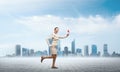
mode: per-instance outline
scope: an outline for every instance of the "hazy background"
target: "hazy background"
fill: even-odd
[[[60,29],[59,33],[61,36],[65,34],[67,29],[70,29],[70,35],[67,39],[61,40],[61,48],[63,49],[64,46],[68,46],[70,51],[71,49],[71,42],[74,38],[76,41],[76,48],[80,48],[83,49],[85,45],[89,45],[90,48],[92,44],[96,44],[98,48],[98,50],[102,52],[104,42],[108,44],[109,53],[110,52],[111,54],[114,50],[115,51],[120,53],[120,26],[120,0],[70,0],[0,0],[0,56],[5,56],[3,55],[14,53],[16,43],[17,44],[21,44],[23,48],[24,47],[36,50],[43,50],[48,49],[45,39],[53,32],[53,28],[57,25]]]

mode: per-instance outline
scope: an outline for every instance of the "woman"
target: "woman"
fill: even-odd
[[[54,28],[54,33],[52,34],[50,38],[47,39],[48,46],[50,46],[50,48],[51,56],[49,56],[43,57],[42,55],[41,60],[41,64],[43,60],[46,59],[51,59],[52,57],[53,61],[51,69],[52,68],[58,69],[56,68],[59,68],[55,66],[55,63],[57,55],[57,47],[56,49],[58,42],[59,39],[67,38],[69,35],[69,30],[67,31],[68,33],[63,37],[58,36],[57,34],[59,30],[59,28],[57,27]],[[49,40],[52,39],[52,43],[50,44]]]

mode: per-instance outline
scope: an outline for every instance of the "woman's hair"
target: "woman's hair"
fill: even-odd
[[[59,27],[55,27],[54,30],[55,30]]]

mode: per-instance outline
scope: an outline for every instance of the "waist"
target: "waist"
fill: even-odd
[[[52,45],[51,48],[57,48],[57,45]]]
[[[51,43],[57,45],[58,41],[54,41]]]

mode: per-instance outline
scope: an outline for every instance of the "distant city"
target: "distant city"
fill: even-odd
[[[83,50],[80,48],[76,48],[75,41],[74,39],[71,43],[71,51],[69,51],[67,46],[65,46],[63,51],[61,50],[60,41],[58,42],[57,49],[58,51],[57,52],[58,56],[73,56],[88,57],[120,57],[120,54],[115,52],[114,50],[112,54],[109,53],[108,48],[108,44],[103,44],[103,53],[102,55],[100,51],[98,51],[97,46],[98,45],[93,44],[93,46],[92,44],[90,48],[88,45],[85,45],[83,49]],[[25,47],[22,48],[21,45],[17,44],[15,47],[15,53],[11,55],[5,55],[8,57],[34,57],[41,56],[45,55],[43,56],[51,55],[50,51],[50,47],[48,47],[48,50],[40,51],[36,51],[35,53],[34,49],[23,48]],[[91,54],[90,52],[91,49]]]

